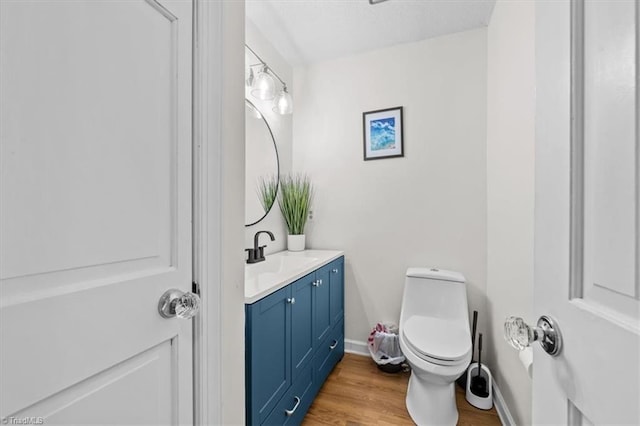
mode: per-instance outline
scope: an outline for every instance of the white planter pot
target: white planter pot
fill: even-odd
[[[299,235],[288,235],[287,240],[288,251],[304,251],[305,249],[305,236],[306,235],[303,234]]]

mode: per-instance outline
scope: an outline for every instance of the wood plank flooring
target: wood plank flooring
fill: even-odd
[[[388,374],[380,371],[371,358],[346,353],[328,378],[309,410],[302,424],[306,426],[321,425],[342,425],[347,426],[370,425],[414,425],[405,407],[405,399],[409,373]],[[492,426],[501,424],[495,408],[487,411],[477,409],[466,402],[463,390],[456,386],[456,393],[459,416],[458,426]]]

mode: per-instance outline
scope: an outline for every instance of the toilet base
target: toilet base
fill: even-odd
[[[458,418],[458,412],[455,400],[455,393],[454,382],[446,384],[438,384],[432,383],[420,378],[412,371],[407,391],[406,404],[409,413],[413,421],[420,426],[456,426]]]

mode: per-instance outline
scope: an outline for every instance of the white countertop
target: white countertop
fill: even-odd
[[[245,304],[250,304],[282,288],[298,279],[338,258],[343,255],[343,251],[325,250],[306,250],[301,252],[294,252],[284,251],[267,255],[265,261],[254,264],[245,264]]]

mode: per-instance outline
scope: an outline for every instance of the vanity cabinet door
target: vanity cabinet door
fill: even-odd
[[[247,424],[262,424],[272,410],[289,388],[292,382],[291,373],[291,310],[292,302],[291,286],[287,286],[251,305],[246,305],[246,347],[247,383],[249,388],[247,406]]]
[[[313,356],[313,292],[314,288],[315,274],[313,273],[298,280],[291,284],[292,292],[292,297],[295,298],[295,303],[291,305],[292,325],[291,343],[292,361],[292,380],[295,381],[302,371],[309,363]]]
[[[314,317],[313,326],[314,348],[317,348],[327,337],[331,329],[330,294],[329,275],[330,267],[327,265],[315,271],[315,282],[313,286],[313,299]]]
[[[344,258],[342,257],[329,264],[330,307],[331,325],[334,326],[342,320],[344,316]]]

